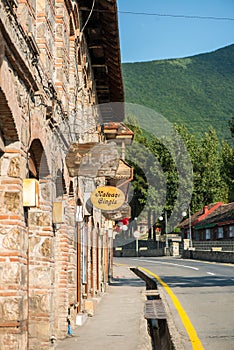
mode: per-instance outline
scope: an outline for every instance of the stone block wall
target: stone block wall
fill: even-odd
[[[53,315],[54,309],[54,283],[55,279],[54,258],[54,234],[52,228],[52,213],[50,193],[46,199],[45,192],[44,193],[42,204],[37,208],[29,208],[28,217],[28,225],[29,243],[28,248],[29,252],[28,271],[28,287],[29,309],[28,321],[29,323],[29,348],[34,350],[39,348],[46,349],[48,346],[49,337],[54,333]],[[44,188],[46,183],[44,181],[38,185]],[[40,343],[38,343],[38,339],[40,339]]]
[[[208,251],[190,250],[184,250],[182,256],[183,258],[194,259],[200,260],[217,262],[226,263],[234,263],[234,256],[233,252],[217,251]]]
[[[27,341],[27,312],[28,308],[27,289],[27,283],[28,279],[27,272],[27,231],[24,224],[24,219],[22,203],[22,186],[20,161],[21,157],[20,151],[16,147],[11,146],[11,149],[7,150],[1,160],[0,193],[0,279],[1,283],[0,294],[0,348],[4,350],[25,348]]]
[[[85,311],[84,300],[88,301],[103,291],[108,280],[109,266],[109,256],[108,231],[104,230],[105,220],[98,211],[91,212],[84,220],[87,243],[78,255],[78,226],[75,220],[76,203],[79,190],[84,200],[85,187],[89,186],[87,178],[82,179],[84,186],[80,189],[79,182],[70,177],[65,160],[66,154],[72,142],[79,140],[81,143],[98,142],[101,138],[97,130],[97,115],[90,108],[97,99],[89,56],[84,36],[80,36],[80,28],[77,4],[67,1],[34,0],[30,1],[19,0],[17,8],[6,8],[4,1],[0,0],[0,29],[0,57],[0,81],[0,139],[1,143],[0,164],[0,350],[32,350],[53,348],[51,337],[64,338],[68,330],[68,320],[74,328],[79,301],[79,311]],[[25,206],[23,199],[23,182],[25,178],[37,179],[39,186],[38,203],[34,206]],[[53,204],[57,201],[64,201],[64,218],[59,224],[53,222]],[[82,264],[87,250],[87,283],[83,281],[84,270]]]

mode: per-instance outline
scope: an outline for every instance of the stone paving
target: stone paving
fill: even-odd
[[[80,326],[73,331],[73,336],[57,343],[56,350],[99,350],[103,349],[120,350],[151,350],[151,341],[147,331],[147,324],[144,318],[145,287],[145,283],[132,272],[128,267],[120,265],[114,265],[114,278],[107,291],[99,303],[93,317],[89,317],[83,326]]]

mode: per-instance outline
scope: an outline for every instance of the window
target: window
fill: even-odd
[[[210,229],[206,229],[206,233],[205,231],[206,236],[206,240],[210,240]]]
[[[230,238],[234,237],[234,226],[229,226],[229,238]]]
[[[216,238],[223,238],[223,227],[218,227],[218,237]]]

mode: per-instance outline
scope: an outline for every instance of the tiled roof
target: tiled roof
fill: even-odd
[[[219,226],[230,223],[234,223],[234,202],[231,203],[225,204],[224,204],[218,207],[214,212],[209,215],[203,220],[198,224],[201,224],[203,226],[213,224],[219,225]]]
[[[193,227],[196,223],[200,222],[214,214],[219,207],[223,205],[223,203],[221,202],[216,202],[218,203],[213,203],[203,207],[202,209],[192,215],[191,216],[191,224]],[[178,225],[178,227],[183,228],[185,228],[189,226],[189,218],[188,218],[184,220]]]

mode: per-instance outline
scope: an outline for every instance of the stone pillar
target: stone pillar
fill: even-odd
[[[27,350],[27,316],[28,312],[27,291],[27,251],[28,243],[27,232],[24,219],[22,201],[22,165],[24,161],[24,157],[18,149],[14,148],[12,143],[10,150],[9,146],[1,159],[0,164],[1,169],[0,172],[0,350],[7,350],[18,349]]]
[[[109,264],[109,255],[108,238],[108,231],[105,226],[105,228],[103,238],[103,245],[104,255],[103,259],[104,269],[104,284],[105,290],[108,283]]]
[[[53,306],[54,300],[54,240],[52,228],[51,212],[52,212],[50,196],[50,183],[45,181],[40,181],[40,208],[29,208],[28,218],[29,232],[29,350],[44,349],[48,349],[50,344],[50,339],[54,332],[53,326],[54,320]]]
[[[76,323],[77,307],[77,252],[76,235],[75,214],[75,202],[73,198],[70,198],[67,202],[66,213],[68,241],[68,295],[69,321],[73,331]]]
[[[92,234],[92,258],[93,264],[92,262],[93,268],[93,280],[92,282],[93,296],[96,296],[98,293],[98,287],[97,283],[98,277],[98,249],[98,241],[97,232],[96,228],[93,227]]]
[[[64,197],[63,198],[66,204],[65,214],[66,214],[65,222],[57,226],[55,232],[55,238],[56,242],[55,249],[55,282],[56,286],[55,295],[55,323],[56,337],[62,339],[67,335],[68,329],[68,317],[72,328],[74,328],[77,310],[76,308],[77,300],[76,290],[77,262],[77,250],[76,233],[74,205],[74,201]]]
[[[67,259],[68,251],[68,238],[67,233],[65,227],[61,225],[61,227],[55,229],[55,283],[56,287],[55,294],[55,319],[56,337],[61,339],[65,337],[67,333],[67,327],[68,305],[68,295],[67,290],[68,284],[67,286],[68,276],[68,263]]]

